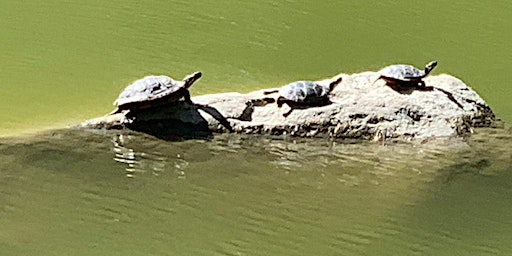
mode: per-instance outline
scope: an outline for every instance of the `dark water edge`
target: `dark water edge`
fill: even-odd
[[[29,138],[5,138],[0,140],[0,251],[8,255],[90,255],[97,254],[122,255],[144,254],[173,255],[348,255],[405,255],[418,254],[441,255],[507,255],[511,253],[512,222],[509,214],[512,209],[512,135],[505,129],[481,129],[466,141],[457,140],[434,144],[382,144],[357,141],[341,141],[225,135],[208,140],[193,140],[169,142],[133,132],[61,130],[45,132]]]

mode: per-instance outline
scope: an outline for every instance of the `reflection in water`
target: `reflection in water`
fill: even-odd
[[[167,158],[155,152],[156,153],[137,152],[130,148],[124,147],[126,135],[116,135],[113,139],[114,149],[115,155],[114,160],[118,162],[124,163],[128,165],[126,169],[128,177],[133,177],[137,173],[151,171],[154,175],[158,175],[165,170]]]
[[[126,176],[131,177],[144,173],[150,173],[157,176],[166,171],[170,171],[180,178],[185,178],[189,166],[202,162],[228,162],[236,168],[241,168],[244,161],[250,161],[256,166],[260,163],[267,163],[269,167],[288,172],[317,172],[321,177],[329,174],[334,175],[338,181],[349,184],[361,182],[361,178],[373,184],[379,184],[379,179],[398,175],[417,176],[426,179],[437,179],[445,174],[447,180],[461,171],[476,170],[480,173],[490,172],[494,165],[490,159],[499,156],[510,156],[510,153],[494,152],[504,147],[494,148],[492,153],[487,149],[475,156],[475,145],[471,148],[467,142],[459,139],[440,139],[426,145],[404,144],[394,144],[390,145],[365,142],[299,139],[282,137],[277,138],[226,134],[218,136],[210,140],[192,140],[180,142],[167,142],[133,134],[115,134],[112,140],[115,161],[126,164]],[[492,140],[492,136],[485,136],[486,143]],[[472,141],[481,140],[477,133]],[[237,159],[233,163],[231,157]],[[242,162],[237,162],[241,158]]]
[[[151,172],[153,175],[158,176],[163,172],[167,170],[171,167],[179,178],[185,178],[185,173],[189,164],[188,162],[182,159],[180,154],[176,154],[172,160],[170,156],[164,155],[156,151],[137,151],[132,148],[125,146],[134,135],[127,135],[119,134],[114,136],[112,140],[113,144],[113,150],[115,154],[114,159],[117,162],[123,163],[127,165],[126,170],[126,177],[133,177],[137,175],[137,173],[142,173]]]
[[[512,252],[507,239],[511,235],[510,226],[512,167],[512,135],[481,130],[468,141],[452,140],[421,145],[319,140],[235,135],[231,134],[217,136],[210,140],[164,141],[139,133],[112,131],[60,131],[23,139],[4,139],[0,141],[0,249],[7,248],[18,254],[36,255],[49,244],[54,244],[51,251],[66,255],[75,248],[83,248],[88,255],[106,255],[114,251],[125,254],[147,254],[148,243],[154,249],[153,254],[165,255],[169,250],[183,255],[238,255],[335,255],[342,251],[348,255],[378,255],[384,251],[394,255],[409,255],[421,252],[431,255],[462,252],[466,255],[481,255],[484,250],[506,255]]]

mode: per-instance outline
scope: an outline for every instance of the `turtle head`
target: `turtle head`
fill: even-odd
[[[337,85],[340,84],[343,78],[340,74],[339,76],[334,77],[330,83],[328,85],[329,92],[332,92]]]
[[[429,74],[437,65],[438,64],[437,61],[432,61],[428,63],[425,67],[425,74]]]
[[[187,88],[188,88],[195,82],[200,78],[201,78],[202,74],[201,72],[196,72],[186,76],[183,80],[184,84],[185,83],[184,87]]]

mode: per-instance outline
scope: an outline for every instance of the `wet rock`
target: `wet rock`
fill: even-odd
[[[496,120],[494,113],[479,95],[460,80],[452,76],[444,74],[436,76],[430,76],[424,79],[426,86],[421,88],[400,88],[395,85],[387,85],[385,81],[376,79],[380,76],[374,72],[365,72],[351,75],[343,74],[317,82],[326,85],[342,76],[343,80],[331,93],[330,98],[331,104],[324,106],[293,110],[288,117],[282,115],[290,110],[287,104],[280,108],[275,103],[269,104],[264,99],[274,95],[266,95],[262,92],[278,89],[272,88],[252,92],[245,94],[231,92],[192,97],[192,101],[198,105],[191,106],[181,101],[154,109],[102,117],[87,121],[77,127],[84,128],[118,129],[126,128],[143,132],[159,137],[174,136],[188,137],[209,136],[215,133],[232,132],[244,134],[262,134],[279,135],[284,134],[303,137],[326,137],[382,140],[391,139],[405,140],[424,139],[435,137],[464,136],[470,134],[475,127],[490,127]]]

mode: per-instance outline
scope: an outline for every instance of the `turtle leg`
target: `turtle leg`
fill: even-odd
[[[263,98],[262,101],[266,104],[270,104],[275,102],[277,101],[273,98]]]
[[[292,106],[289,111],[283,114],[283,118],[284,116],[285,118],[289,116],[292,112],[294,109]]]
[[[289,108],[291,109],[287,112],[282,115],[285,117],[285,118],[289,116],[294,109],[293,108]]]
[[[284,103],[288,103],[285,101],[287,100],[282,97],[279,97],[276,101],[278,107],[281,108]]]
[[[291,109],[282,115],[286,118],[287,117],[288,117],[297,106],[294,102],[289,101],[286,101],[282,103],[286,103],[290,108]]]
[[[264,91],[263,94],[266,95],[276,93],[280,91],[278,90],[273,90],[271,91]]]

